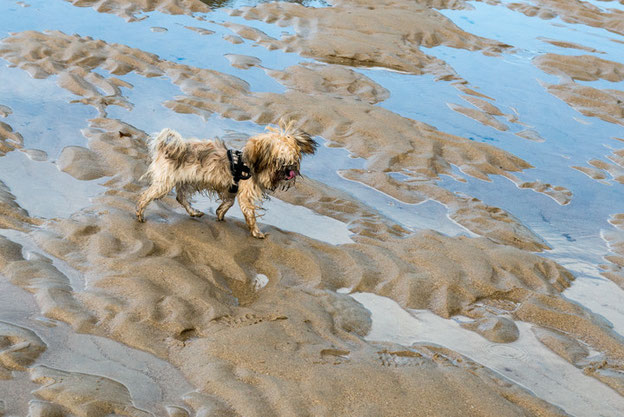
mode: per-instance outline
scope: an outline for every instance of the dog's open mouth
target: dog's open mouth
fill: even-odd
[[[285,167],[281,172],[281,179],[288,181],[295,179],[299,174],[299,172],[296,167]]]
[[[272,190],[278,189],[287,190],[296,183],[296,177],[301,175],[296,165],[290,165],[288,166],[284,166],[278,170],[276,172],[273,178],[272,185]]]

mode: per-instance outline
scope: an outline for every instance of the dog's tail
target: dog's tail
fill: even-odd
[[[154,159],[158,154],[162,154],[171,160],[176,161],[184,157],[188,150],[188,147],[186,142],[179,133],[169,128],[164,128],[157,136],[152,138],[150,142],[150,156]]]
[[[188,146],[186,142],[179,133],[169,128],[165,128],[159,134],[150,136],[148,142],[149,152],[151,163],[147,171],[140,179],[141,181],[147,177],[152,177],[154,165],[158,155],[163,155],[168,159],[180,165],[183,163],[188,151]]]

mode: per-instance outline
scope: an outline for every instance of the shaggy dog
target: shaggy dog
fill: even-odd
[[[294,120],[287,123],[280,121],[279,128],[268,127],[266,133],[260,134],[249,139],[242,151],[228,150],[222,141],[203,141],[195,139],[185,140],[175,130],[163,129],[150,143],[151,163],[144,177],[151,179],[151,185],[141,196],[136,208],[136,214],[139,221],[144,222],[143,213],[148,204],[153,200],[162,198],[175,187],[178,201],[192,217],[201,217],[204,213],[193,208],[189,202],[190,196],[197,192],[206,192],[217,196],[221,202],[216,211],[217,219],[221,222],[237,196],[240,207],[252,236],[256,238],[264,238],[257,225],[255,210],[260,208],[261,201],[266,198],[267,192],[280,188],[286,189],[293,185],[299,173],[301,157],[305,154],[314,154],[317,144],[308,134],[294,128]]]

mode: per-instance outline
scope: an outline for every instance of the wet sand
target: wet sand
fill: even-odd
[[[458,1],[334,0],[329,2],[89,1],[28,1],[0,5],[0,72],[16,84],[0,89],[0,416],[64,416],[575,416],[624,414],[624,302],[623,169],[624,71],[622,10],[585,2],[487,3]],[[133,209],[145,183],[148,136],[166,126],[186,136],[217,137],[239,149],[247,138],[283,117],[292,118],[323,145],[318,154],[303,160],[303,177],[294,188],[273,194],[260,221],[266,240],[251,239],[239,212],[232,210],[224,224],[215,221],[216,202],[200,196],[193,203],[207,215],[192,220],[170,194],[147,209],[145,223],[137,223]]]

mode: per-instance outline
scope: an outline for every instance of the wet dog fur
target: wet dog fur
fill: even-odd
[[[261,233],[256,223],[256,212],[267,193],[279,188],[289,188],[300,174],[300,162],[303,155],[314,153],[318,144],[306,133],[294,128],[294,121],[286,122],[280,121],[278,128],[268,127],[266,132],[250,138],[242,150],[242,160],[250,169],[252,175],[249,179],[239,181],[237,194],[230,191],[234,181],[225,145],[221,140],[205,141],[194,139],[186,140],[178,133],[170,129],[164,129],[150,141],[150,151],[151,163],[144,177],[150,178],[150,187],[140,196],[136,209],[138,221],[145,222],[144,211],[151,201],[162,198],[175,188],[177,201],[184,207],[190,216],[199,217],[205,214],[191,207],[189,199],[195,192],[214,194],[222,202],[216,210],[217,220],[223,221],[226,213],[232,206],[237,198],[251,235],[257,238],[264,238],[265,234]]]

